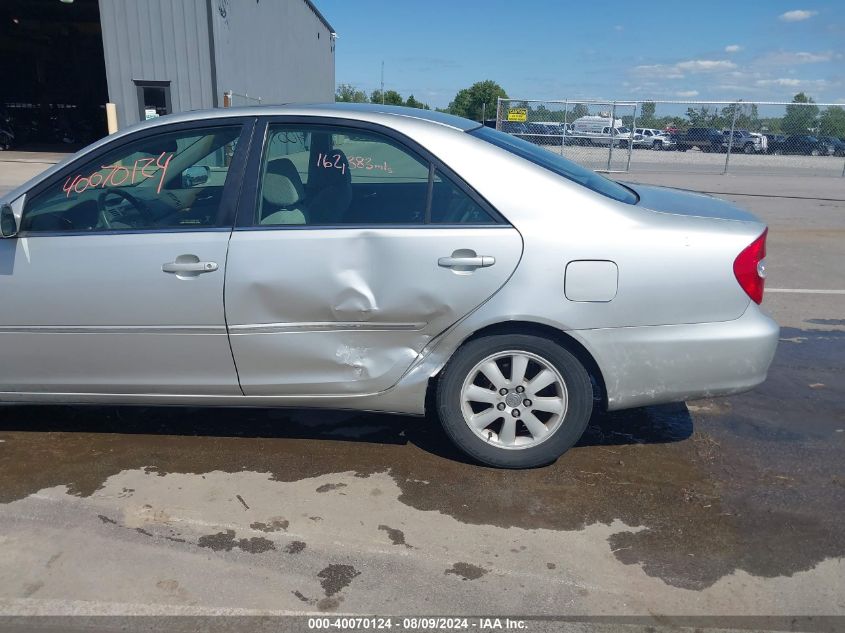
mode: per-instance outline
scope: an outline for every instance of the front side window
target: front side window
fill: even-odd
[[[447,223],[468,224],[495,223],[492,217],[462,189],[440,173],[431,174],[430,162],[388,136],[360,129],[330,126],[299,126],[287,124],[271,124],[268,129],[261,170],[259,193],[254,215],[249,224],[264,227],[292,225],[324,226]]]
[[[468,133],[497,147],[546,169],[560,176],[577,183],[612,199],[629,204],[637,204],[638,196],[631,190],[605,177],[564,158],[557,154],[536,146],[519,138],[485,127],[481,127],[468,132]]]
[[[127,143],[79,166],[27,201],[21,221],[21,231],[34,234],[60,232],[97,232],[127,230],[187,230],[218,225],[220,201],[241,128],[235,125],[156,134]]]

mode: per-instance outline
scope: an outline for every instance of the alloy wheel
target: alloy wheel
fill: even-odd
[[[568,395],[565,382],[559,371],[547,360],[533,353],[515,350],[509,350],[492,354],[481,360],[469,371],[461,389],[461,409],[465,423],[474,433],[486,442],[499,448],[510,449],[524,449],[536,446],[554,435],[564,420],[568,406]]]

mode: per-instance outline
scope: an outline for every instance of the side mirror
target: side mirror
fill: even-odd
[[[0,208],[0,237],[5,238],[12,238],[16,236],[18,231],[17,222],[12,207],[8,204],[3,204]]]
[[[210,167],[206,166],[193,166],[186,169],[182,172],[182,188],[190,188],[199,185],[205,184],[208,180],[210,176]]]

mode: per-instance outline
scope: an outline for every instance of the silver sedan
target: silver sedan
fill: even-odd
[[[430,407],[456,445],[479,462],[502,467],[527,467],[550,463],[578,441],[596,407],[611,410],[744,391],[764,381],[778,341],[778,325],[762,312],[766,227],[749,214],[713,197],[651,186],[618,184],[525,141],[457,117],[407,108],[325,105],[220,110],[162,117],[100,140],[2,198],[0,250],[0,402],[101,403],[346,408],[422,415]]]

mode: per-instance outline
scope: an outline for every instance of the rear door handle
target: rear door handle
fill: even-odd
[[[495,264],[495,258],[491,256],[452,256],[448,257],[442,257],[438,259],[438,266],[448,268],[472,268],[489,267]]]
[[[162,264],[162,272],[179,274],[188,273],[193,273],[198,274],[212,272],[218,270],[218,263],[209,261],[185,262],[176,261]]]

